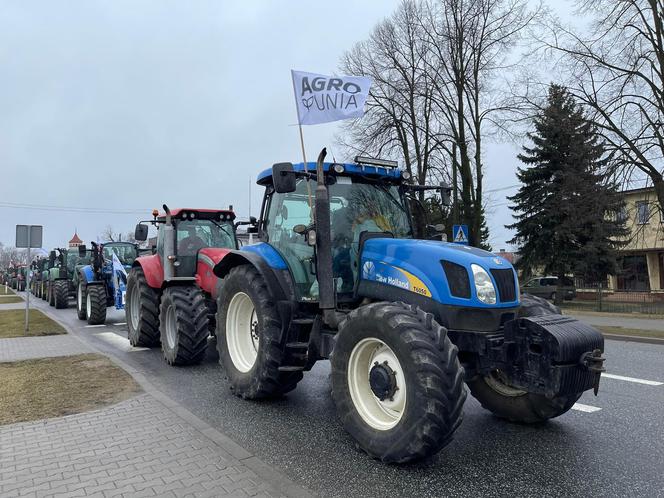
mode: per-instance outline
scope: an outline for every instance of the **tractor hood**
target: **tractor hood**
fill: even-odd
[[[482,308],[513,308],[519,305],[519,291],[516,273],[508,261],[489,252],[473,247],[437,241],[385,238],[373,238],[366,241],[362,249],[360,260],[360,289],[381,289],[386,290],[390,287],[412,292],[446,305]],[[472,265],[476,265],[486,272],[495,289],[496,303],[483,302],[478,297]]]

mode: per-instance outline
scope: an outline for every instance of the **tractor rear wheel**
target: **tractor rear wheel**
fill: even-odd
[[[303,376],[302,371],[280,371],[284,358],[283,348],[280,343],[281,321],[275,305],[269,294],[266,282],[253,266],[243,265],[232,269],[224,279],[223,290],[219,295],[217,306],[217,346],[220,362],[223,367],[232,392],[236,395],[245,399],[256,399],[280,396],[294,389]]]
[[[208,310],[202,293],[199,288],[191,285],[169,287],[163,293],[160,307],[161,341],[164,358],[169,365],[187,365],[200,363],[204,358],[207,346],[207,339],[209,335],[207,315]]]
[[[357,446],[373,457],[385,462],[402,463],[434,455],[450,442],[462,419],[462,409],[466,396],[463,379],[464,371],[457,358],[458,349],[447,336],[447,330],[436,322],[432,315],[405,303],[391,303],[379,302],[360,307],[350,313],[340,326],[331,360],[332,397],[344,428],[356,441]]]
[[[87,320],[87,283],[80,279],[77,286],[77,316],[79,320]]]
[[[55,309],[63,309],[67,307],[68,303],[68,284],[67,280],[58,280],[54,282],[54,299],[53,297]]]
[[[494,370],[489,375],[483,376],[479,375],[467,382],[471,393],[480,403],[483,407],[499,417],[504,418],[512,422],[528,424],[545,422],[547,420],[561,415],[568,411],[580,397],[583,393],[574,393],[570,395],[560,395],[549,398],[539,394],[532,393],[512,387],[503,373],[499,370]],[[521,297],[521,306],[518,312],[518,317],[540,316],[560,313],[560,309],[543,298],[523,293]]]
[[[154,347],[158,345],[160,340],[159,323],[159,302],[160,296],[159,292],[148,285],[145,275],[141,267],[134,267],[128,273],[125,304],[125,313],[130,344],[135,347]]]
[[[88,324],[93,325],[105,324],[107,308],[107,297],[105,288],[103,284],[97,284],[95,285],[87,285],[86,300],[86,312]]]

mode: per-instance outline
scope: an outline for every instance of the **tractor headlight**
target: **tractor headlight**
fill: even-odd
[[[489,275],[483,268],[476,264],[472,264],[471,269],[473,273],[474,282],[478,299],[485,304],[496,304],[496,291]]]

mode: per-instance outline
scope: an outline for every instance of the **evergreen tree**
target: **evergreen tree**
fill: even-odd
[[[597,283],[616,271],[616,251],[627,231],[619,214],[623,204],[617,185],[612,179],[610,164],[596,131],[566,89],[557,85],[550,85],[546,107],[534,117],[535,132],[527,134],[533,145],[524,147],[518,158],[526,167],[518,169],[517,176],[522,184],[517,194],[507,198],[513,203],[510,207],[514,213],[515,223],[507,227],[516,230],[516,235],[510,242],[519,245],[521,257],[518,266],[527,270],[540,269],[559,278],[571,273],[582,277],[586,280]],[[558,291],[555,297],[559,303],[563,296]]]

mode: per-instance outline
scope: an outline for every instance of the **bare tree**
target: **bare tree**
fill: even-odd
[[[593,21],[587,34],[583,35],[558,23],[548,22],[548,36],[543,37],[544,46],[563,55],[562,60],[569,71],[568,86],[576,98],[590,110],[589,116],[601,132],[611,152],[619,163],[623,175],[630,179],[635,174],[646,175],[654,187],[660,208],[664,206],[664,2],[660,0],[586,0],[579,3],[581,13],[591,16]]]
[[[392,156],[403,161],[406,169],[421,183],[431,178],[451,182],[461,193],[460,201],[453,204],[459,208],[452,214],[454,221],[467,223],[470,227],[470,244],[479,245],[484,235],[483,185],[484,165],[482,153],[483,140],[499,122],[496,115],[508,107],[502,96],[500,78],[508,66],[509,55],[524,28],[532,21],[537,11],[528,11],[524,0],[404,0],[393,15],[375,28],[368,40],[359,43],[342,58],[342,71],[370,76],[373,80],[367,115],[362,119],[350,123],[345,127],[347,143],[363,151]]]

